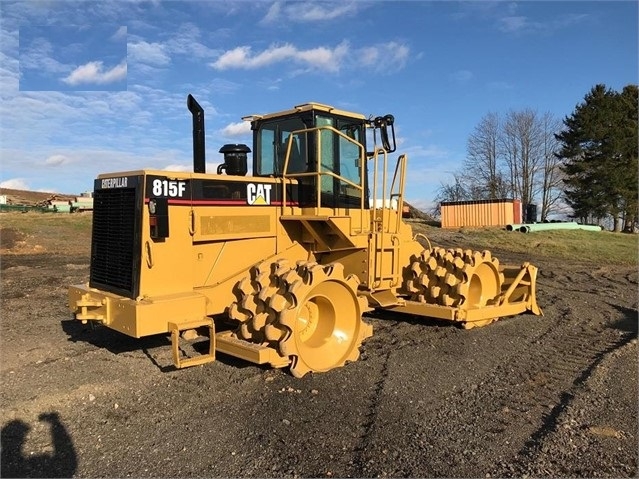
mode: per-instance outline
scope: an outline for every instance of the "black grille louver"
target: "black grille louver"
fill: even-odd
[[[91,263],[90,270],[90,286],[120,294],[133,298],[137,296],[138,290],[139,249],[137,243],[139,239],[137,232],[138,219],[137,196],[136,188],[113,188],[94,191],[94,200]]]

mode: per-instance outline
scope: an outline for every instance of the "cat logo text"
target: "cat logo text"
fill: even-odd
[[[271,205],[271,190],[273,185],[265,184],[260,184],[248,183],[247,186],[247,203],[250,205]]]

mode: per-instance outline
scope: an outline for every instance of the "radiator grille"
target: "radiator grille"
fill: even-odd
[[[94,198],[91,263],[90,272],[90,286],[122,294],[134,298],[137,292],[136,256],[137,258],[136,231],[137,220],[136,207],[136,188],[114,188],[95,191]]]

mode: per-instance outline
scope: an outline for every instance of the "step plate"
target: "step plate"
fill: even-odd
[[[268,346],[252,343],[233,337],[232,332],[224,331],[216,334],[216,350],[223,353],[249,361],[256,364],[269,364],[273,367],[278,368],[284,367],[290,364],[289,358],[281,356],[276,349]]]

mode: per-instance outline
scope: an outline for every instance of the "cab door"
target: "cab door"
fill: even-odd
[[[355,122],[335,117],[316,115],[316,127],[332,127],[339,131],[341,135],[329,129],[321,129],[319,135],[320,172],[330,172],[340,177],[340,179],[330,175],[321,175],[321,206],[333,208],[359,208],[361,204],[362,194],[366,192],[366,186],[363,180],[366,176],[365,169],[365,148],[362,144],[362,125]],[[364,208],[369,208],[366,200]],[[357,185],[363,189],[352,186]]]

